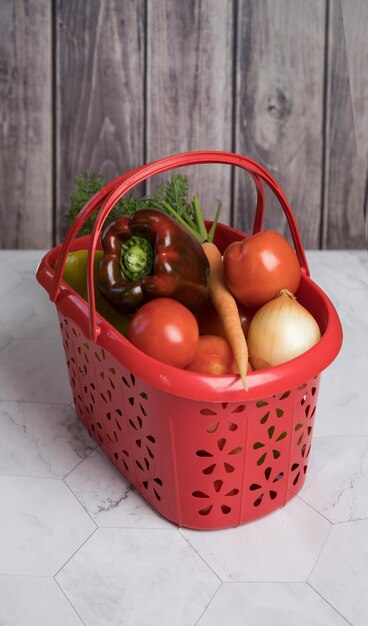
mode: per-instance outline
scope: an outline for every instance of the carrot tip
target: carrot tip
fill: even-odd
[[[245,391],[247,392],[248,390],[248,384],[246,378],[246,376],[244,375],[242,375],[241,378],[242,383]]]

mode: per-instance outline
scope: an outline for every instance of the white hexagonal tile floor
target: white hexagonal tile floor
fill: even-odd
[[[5,259],[0,261],[0,273],[1,277],[0,282],[0,297],[2,297],[8,293],[12,289],[22,281],[22,279],[18,272],[12,268],[7,264]],[[8,255],[8,262],[10,257]]]
[[[217,592],[204,614],[198,622],[198,626],[223,626],[227,624],[234,626],[286,626],[290,625],[305,626],[347,626],[348,622],[306,583],[238,583],[228,584],[224,583]]]
[[[22,332],[22,326],[27,324],[28,321],[36,319],[40,317],[44,323],[44,326],[51,328],[57,320],[56,312],[46,292],[42,290],[35,291],[33,283],[33,277],[26,272],[22,280],[18,284],[12,285],[12,287],[6,294],[2,301],[2,306],[0,310],[0,321],[7,326],[9,330],[13,331],[15,337]],[[55,314],[50,316],[50,309]],[[29,338],[33,338],[32,334]]]
[[[65,481],[90,515],[99,526],[105,527],[177,528],[173,524],[161,516],[147,503],[143,499],[108,459],[100,449],[96,449],[66,477]]]
[[[53,338],[44,336],[34,339],[14,339],[0,350],[0,368],[1,372],[0,383],[0,398],[4,400],[41,402],[69,404],[73,398],[69,383],[65,355],[60,337],[56,332]],[[57,332],[57,325],[55,320],[55,329]]]
[[[333,525],[334,526],[309,579],[310,585],[345,617],[353,626],[367,626],[368,620],[368,519],[358,521]]]
[[[83,626],[83,623],[59,586],[52,578],[27,576],[10,576],[0,575],[0,625],[6,626]]]
[[[0,350],[10,343],[14,337],[10,330],[0,321]]]
[[[316,437],[312,446],[308,471],[305,484],[301,493],[300,497],[332,522],[340,522],[351,521],[368,517],[368,437],[346,436],[342,437]]]
[[[56,579],[87,626],[106,626],[156,624],[162,626],[185,626],[196,623],[220,585],[220,580],[175,530],[99,529],[57,575]]]
[[[21,475],[44,477],[64,477],[72,470],[96,447],[96,443],[89,436],[85,428],[80,421],[76,420],[74,406],[40,403],[0,402],[0,474]]]
[[[237,528],[201,533],[184,528],[180,530],[183,535],[223,581],[235,581],[239,582],[258,581],[302,581],[306,580],[331,530],[331,524],[317,512],[296,497],[283,508],[256,521]]]
[[[345,336],[342,354],[322,376],[309,469],[302,491],[282,509],[242,527],[218,531],[195,531],[177,527],[158,515],[135,491],[95,445],[76,418],[55,309],[33,277],[41,251],[0,252],[0,296],[0,410],[0,626],[165,626],[218,626],[222,625],[273,626],[368,626],[368,482],[368,423],[364,410],[367,403],[367,357],[362,347],[368,341],[366,253],[309,252],[313,278],[327,290],[343,321]]]
[[[0,476],[1,505],[0,510],[0,573],[53,576],[92,533],[97,527],[62,480],[22,477]]]

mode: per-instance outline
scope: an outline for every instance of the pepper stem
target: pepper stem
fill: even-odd
[[[148,240],[138,236],[133,236],[124,243],[121,248],[120,265],[126,277],[131,280],[136,280],[150,274],[153,266],[153,250],[151,245]]]

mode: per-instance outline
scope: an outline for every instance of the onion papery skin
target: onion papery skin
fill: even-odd
[[[248,333],[247,339],[249,355],[249,359],[254,370],[258,370],[276,366],[286,362],[304,353],[317,343],[322,336],[319,327],[313,316],[296,299],[288,290],[282,290],[277,297],[264,305],[258,310],[251,322]]]

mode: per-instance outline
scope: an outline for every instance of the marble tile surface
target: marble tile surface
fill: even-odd
[[[310,266],[311,276],[330,298],[338,312],[343,329],[344,337],[342,349],[336,359],[322,375],[314,431],[315,436],[324,435],[337,435],[368,434],[368,421],[366,417],[368,406],[368,386],[366,382],[368,334],[368,255],[365,251],[357,252],[311,251],[306,255]]]
[[[309,579],[310,585],[341,613],[353,626],[366,626],[368,613],[368,519],[334,525],[329,538],[325,545]]]
[[[284,626],[290,625],[305,626],[346,626],[350,624],[333,608],[324,600],[306,583],[270,583],[241,583],[223,584],[219,589],[204,614],[198,622],[198,626],[223,626],[227,624],[234,626]]]
[[[79,420],[75,420],[75,409],[70,405],[22,402],[9,402],[5,401],[0,403],[0,474],[42,477],[57,477],[62,478],[68,474],[90,453],[95,449],[96,443],[89,436],[86,430]]]
[[[0,350],[11,342],[14,337],[10,330],[6,327],[6,325],[1,322],[0,323]]]
[[[368,518],[368,437],[355,435],[343,437],[316,437],[312,446],[309,469],[303,490],[300,495],[301,499],[323,514],[331,522],[344,522]]]
[[[368,386],[365,379],[368,368],[368,259],[366,251],[329,252],[307,251],[311,275],[333,301],[344,327],[344,345],[338,357],[322,375],[309,468],[303,489],[285,507],[261,519],[238,528],[207,532],[180,528],[158,515],[138,494],[102,453],[76,418],[55,308],[33,276],[43,251],[0,251],[0,626],[130,626],[163,625],[204,626],[241,625],[274,626],[366,626],[368,622]]]
[[[321,548],[324,544],[331,530],[331,524],[323,517],[295,496],[287,506],[256,521],[240,527],[204,533],[182,528],[181,533],[224,582],[275,581],[301,581],[306,580],[318,557]],[[291,544],[294,550],[288,549]]]
[[[0,625],[5,626],[41,626],[45,625],[60,626],[83,626],[83,623],[59,586],[53,578],[18,575],[7,576],[0,574]]]
[[[59,573],[56,579],[85,623],[91,626],[113,626],[123,624],[138,626],[145,624],[159,624],[163,626],[184,626],[188,624],[195,624],[220,585],[220,581],[177,531],[172,530],[99,529]]]
[[[12,289],[13,289],[22,282],[22,279],[18,272],[11,268],[6,262],[10,258],[5,256],[4,261],[0,256],[0,296],[1,298],[5,295]]]
[[[1,496],[0,507],[0,573],[46,576],[53,576],[95,530],[96,526],[62,480],[45,479],[26,477],[0,476],[0,492]]]
[[[30,326],[32,331],[37,321],[41,329],[41,321],[43,329],[49,331],[55,328],[55,324],[57,319],[55,310],[46,292],[42,289],[35,290],[34,279],[25,275],[21,282],[16,284],[6,292],[6,297],[3,298],[0,310],[0,320],[7,328],[13,332],[15,338],[19,338],[21,333],[23,338],[35,339],[33,332],[26,333],[24,327]],[[52,311],[56,315],[49,315]]]
[[[0,369],[1,373],[0,384],[0,397],[5,400],[12,401],[26,401],[69,404],[72,400],[72,394],[69,384],[64,352],[60,337],[56,335],[52,338],[44,336],[34,339],[14,339],[0,351]]]
[[[177,528],[173,524],[161,516],[135,492],[134,488],[118,471],[98,448],[93,452],[66,477],[65,481],[97,525],[104,527],[143,528]]]

